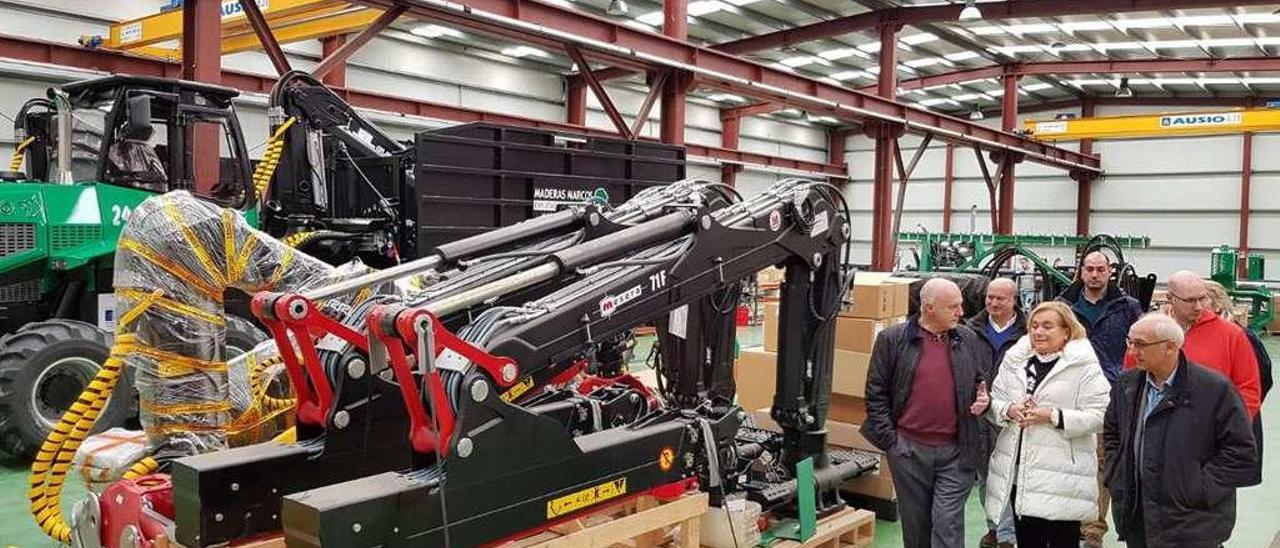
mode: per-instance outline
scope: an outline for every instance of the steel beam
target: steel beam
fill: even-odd
[[[220,10],[221,4],[219,0],[186,0],[183,6],[182,77],[188,80],[210,83],[221,83],[221,37]],[[198,193],[209,193],[220,180],[220,142],[219,128],[212,124],[199,124],[193,128],[191,137],[195,187]]]
[[[969,145],[976,144],[988,150],[1022,152],[1030,160],[1057,168],[1101,171],[1097,159],[1080,155],[1077,151],[1044,144],[948,116],[912,107],[896,101],[869,95],[721,52],[634,28],[576,10],[538,0],[461,0],[457,2],[428,2],[424,0],[354,0],[358,4],[386,9],[401,2],[411,6],[408,15],[437,20],[483,33],[559,49],[569,42],[580,46],[585,56],[608,65],[636,70],[679,69],[691,74],[697,84],[857,123],[886,122],[916,133],[935,132],[937,139]]]
[[[266,54],[279,75],[283,75],[291,70],[288,60],[275,37],[265,17],[257,4],[256,0],[239,0],[239,4]]]
[[[874,167],[872,213],[872,270],[887,271],[893,268],[895,260],[893,256],[896,238],[891,229],[893,217],[892,186],[894,178],[894,167],[897,156],[897,127],[880,123],[875,136]],[[886,25],[879,28],[880,49],[879,54],[879,65],[883,69],[879,72],[877,91],[880,97],[892,100],[896,98],[897,84],[897,34],[901,27],[894,25]]]
[[[828,144],[827,148],[828,154],[827,163],[847,167],[846,151],[849,131],[841,129],[839,130],[830,130],[827,132],[828,136]],[[838,184],[834,177],[829,182],[833,184]]]
[[[722,120],[732,117],[736,118],[761,115],[774,112],[780,109],[779,105],[769,102],[763,102],[744,106],[721,109],[720,114]]]
[[[1081,236],[1090,235],[1090,216],[1092,204],[1091,194],[1095,176],[1083,175],[1077,178],[1076,234]],[[1081,101],[1081,118],[1093,117],[1095,113],[1095,98],[1087,97]],[[1093,139],[1082,139],[1079,146],[1082,153],[1093,154]]]
[[[662,142],[677,145],[685,144],[686,96],[691,80],[682,72],[670,74],[663,89],[660,122],[660,137]],[[667,38],[680,43],[687,43],[687,12],[688,0],[663,0],[663,12],[664,18],[663,33]]]
[[[1003,159],[1004,164],[1001,174],[999,186],[999,224],[996,233],[1005,234],[1013,234],[1013,224],[1015,181],[1015,165],[1020,159],[1013,155],[1007,153]],[[1020,77],[1013,75],[1005,75],[1003,79],[1004,94],[1002,98],[1002,112],[1001,121],[1003,130],[1008,132],[1017,127],[1018,105],[1018,88],[1017,83]]]
[[[913,25],[957,20],[964,6],[963,2],[927,6],[891,8],[866,12],[720,44],[716,48],[729,53],[741,54],[796,45],[815,40],[874,29],[884,24]],[[1004,2],[981,3],[980,7],[985,21],[1021,18],[1052,17],[1058,16],[1208,8],[1222,8],[1252,5],[1274,5],[1267,0],[1009,0]]]
[[[344,62],[331,67],[320,79],[326,86],[339,88],[346,87],[346,63]],[[342,34],[321,38],[322,50],[322,58],[326,59],[329,58],[343,46],[347,40],[347,35]]]
[[[403,6],[393,6],[385,11],[369,26],[353,37],[331,54],[326,54],[320,63],[312,70],[312,75],[318,78],[323,78],[325,74],[339,65],[344,63],[358,50],[374,37],[379,34],[404,13],[407,8]],[[252,0],[240,0],[244,2]]]
[[[588,85],[600,103],[607,116],[614,125],[620,135],[629,140],[636,138],[619,110],[600,82],[596,80],[588,63],[578,47],[574,45],[567,45],[566,51],[571,59],[577,64]]]
[[[903,81],[898,85],[902,91],[924,89],[1000,77],[1006,74],[1021,76],[1035,76],[1081,74],[1181,73],[1188,72],[1211,73],[1240,72],[1269,72],[1280,71],[1280,57],[1249,57],[1245,58],[1167,59],[1088,61],[1037,62],[987,66],[932,75]],[[876,86],[865,86],[860,90],[869,92]]]
[[[587,86],[584,80],[577,78],[566,78],[566,122],[572,125],[582,126],[586,126],[587,102]]]
[[[737,149],[740,145],[740,135],[741,117],[733,116],[731,117],[722,117],[721,142],[721,146],[726,149]],[[739,165],[728,163],[723,163],[721,167],[721,181],[730,186],[736,186],[736,176],[739,169]],[[833,163],[829,157],[829,163]]]
[[[649,115],[658,97],[662,94],[670,74],[669,70],[657,73],[650,78],[649,89],[633,121],[632,126],[630,131],[634,138],[640,136],[649,119]]]
[[[1239,250],[1238,275],[1243,278],[1247,273],[1247,257],[1250,248],[1249,233],[1251,201],[1251,184],[1253,165],[1253,151],[1254,133],[1245,131],[1242,136],[1243,141],[1241,190],[1238,246]]]
[[[954,168],[955,146],[951,144],[947,144],[945,148],[944,183],[942,232],[947,233],[951,232],[952,205],[954,185]]]
[[[110,73],[175,78],[181,77],[181,65],[175,62],[103,50],[92,50],[70,45],[0,34],[0,58],[47,64]],[[349,88],[334,90],[353,106],[380,111],[462,123],[485,122],[546,130],[616,138],[618,133],[574,124],[481,110]],[[685,144],[687,155],[725,162],[804,172],[829,176],[846,177],[842,166],[717,147]],[[248,93],[269,94],[275,82],[275,78],[230,70],[222,70],[220,84]]]

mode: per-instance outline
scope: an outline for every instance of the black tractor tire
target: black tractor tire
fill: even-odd
[[[0,338],[0,450],[19,457],[33,457],[62,413],[74,403],[108,357],[112,344],[112,335],[90,324],[70,319],[54,319],[25,325],[16,332]],[[110,400],[95,425],[94,433],[124,424],[137,413],[137,395],[130,372],[124,371]]]
[[[267,334],[251,322],[238,316],[228,315],[226,327],[226,355],[227,359],[233,358],[251,349],[269,338]]]

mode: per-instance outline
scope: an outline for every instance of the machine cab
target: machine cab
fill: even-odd
[[[219,86],[172,79],[116,75],[77,82],[49,91],[56,108],[66,101],[71,120],[54,123],[48,173],[32,174],[35,178],[66,182],[95,182],[159,193],[187,189],[226,208],[248,209],[255,199],[251,184],[251,169],[244,140],[232,103],[239,91]],[[60,134],[70,125],[70,143],[62,143]],[[59,162],[59,153],[69,154],[70,162]]]

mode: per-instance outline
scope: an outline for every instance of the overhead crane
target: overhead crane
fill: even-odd
[[[281,44],[321,38],[359,31],[371,25],[383,11],[334,0],[257,0],[257,4],[277,41]],[[181,60],[181,49],[178,44],[182,37],[182,10],[175,9],[112,24],[106,36],[93,36],[82,38],[81,43],[106,49],[174,60]],[[223,55],[262,48],[261,43],[239,1],[232,0],[221,2],[221,51]]]
[[[1226,109],[1206,111],[1044,120],[1025,120],[1024,129],[1033,140],[1049,142],[1088,139],[1117,139],[1251,133],[1252,132],[1280,131],[1280,109],[1260,108],[1256,109]]]

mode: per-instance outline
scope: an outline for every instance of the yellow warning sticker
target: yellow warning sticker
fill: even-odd
[[[673,466],[675,457],[673,449],[670,447],[664,447],[661,451],[659,457],[659,466],[662,472],[669,472]]]
[[[501,400],[509,403],[522,395],[533,387],[534,382],[532,376],[526,376],[506,391],[500,396]]]
[[[547,506],[547,519],[552,519],[625,495],[627,491],[627,481],[625,477],[613,480],[548,501]]]

